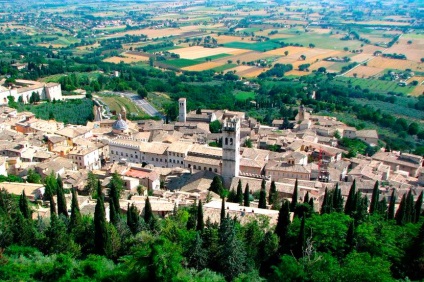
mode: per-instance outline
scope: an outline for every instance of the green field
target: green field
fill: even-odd
[[[143,112],[132,102],[132,101],[125,97],[121,97],[116,95],[99,95],[101,101],[107,105],[111,111],[113,111],[120,112],[123,106],[127,111],[127,112],[132,114],[133,113],[138,115],[139,114]]]
[[[303,45],[304,47],[308,47],[310,43],[314,44],[316,48],[321,48],[333,50],[343,50],[344,47],[348,47],[350,49],[357,49],[361,48],[361,42],[351,40],[347,41],[343,41],[339,39],[331,37],[329,34],[322,34],[304,33],[294,37],[277,39],[280,41],[290,44],[290,43]]]
[[[202,60],[206,61],[206,59],[215,60],[230,56],[232,56],[231,54],[221,53],[223,54],[219,54],[205,57],[203,57],[195,60]]]
[[[241,101],[250,99],[254,99],[255,97],[255,93],[253,92],[242,91],[238,91],[234,93],[235,96],[237,100],[241,100]]]
[[[399,93],[406,94],[410,93],[414,88],[413,86],[399,86],[397,81],[387,81],[372,79],[353,78],[345,77],[337,77],[335,80],[342,84],[348,84],[350,80],[353,87],[358,85],[363,89],[368,89],[372,92],[386,94],[389,92]]]
[[[162,62],[165,63],[165,64],[176,67],[181,68],[192,66],[204,62],[204,60],[197,60],[183,59],[179,58],[181,59],[167,60]]]
[[[225,47],[231,48],[246,49],[254,51],[264,52],[275,49],[280,47],[280,44],[273,41],[274,40],[268,40],[270,41],[252,43],[238,42],[230,42],[222,45]]]
[[[233,68],[237,66],[238,65],[233,63],[231,64],[227,64],[214,68],[210,69],[216,72],[221,72],[226,70],[229,69]]]

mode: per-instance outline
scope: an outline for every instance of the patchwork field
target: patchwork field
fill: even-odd
[[[214,62],[205,62],[207,63],[203,63],[192,66],[182,68],[182,70],[191,71],[200,71],[207,70],[219,67],[219,66],[223,65],[222,63]]]
[[[424,95],[424,85],[418,85],[420,86],[416,86],[412,92],[409,94],[413,96],[417,96]]]
[[[108,62],[118,64],[121,62],[127,63],[128,64],[140,62],[149,60],[149,58],[144,56],[128,55],[122,55],[125,57],[121,57],[115,56],[102,60],[105,62]]]

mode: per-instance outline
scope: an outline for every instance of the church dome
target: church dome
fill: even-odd
[[[122,119],[121,115],[118,115],[118,120],[115,121],[112,126],[112,129],[118,131],[124,131],[128,129],[128,126],[126,122]]]

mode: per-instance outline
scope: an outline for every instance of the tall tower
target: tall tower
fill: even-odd
[[[222,146],[223,150],[222,165],[222,175],[224,182],[224,186],[229,187],[231,184],[232,178],[239,176],[240,166],[240,120],[237,118],[226,118],[224,122],[222,130]]]
[[[305,118],[305,109],[303,105],[304,104],[300,105],[299,109],[298,118],[299,121],[303,121]]]
[[[127,114],[126,110],[124,106],[122,106],[121,109],[121,114],[120,112],[122,119],[126,121],[127,119]]]
[[[186,98],[181,98],[178,100],[179,104],[179,114],[178,121],[181,122],[185,123],[186,121],[187,112],[186,111]]]

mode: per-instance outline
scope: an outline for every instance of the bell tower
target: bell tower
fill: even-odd
[[[179,112],[178,121],[181,122],[185,123],[186,121],[187,112],[186,111],[186,98],[181,98],[178,100],[179,104]]]
[[[224,186],[229,187],[233,178],[239,176],[240,166],[240,120],[237,118],[228,118],[224,120],[222,131],[222,146],[223,150],[222,163],[222,175],[224,182]]]

